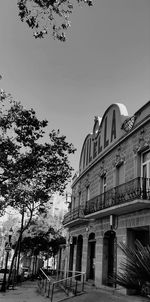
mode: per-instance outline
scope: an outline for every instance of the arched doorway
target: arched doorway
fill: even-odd
[[[58,273],[60,274],[61,267],[62,255],[62,250],[63,249],[59,248],[59,254],[58,267]]]
[[[69,276],[72,276],[73,267],[74,257],[74,249],[76,242],[76,237],[72,237],[72,240],[70,244],[70,249],[69,264]]]
[[[79,235],[77,241],[77,247],[76,262],[76,271],[81,271],[82,267],[82,256],[83,242],[83,236],[81,235]]]
[[[87,266],[87,280],[93,280],[94,282],[95,278],[95,254],[96,244],[95,235],[96,234],[92,233],[90,235],[89,233],[88,244],[88,249]]]
[[[111,278],[116,271],[117,250],[117,243],[116,234],[114,231],[110,230],[111,231],[107,231],[104,235],[103,242],[103,266],[102,279],[102,283],[105,285],[109,286],[113,286],[113,284],[111,280]]]
[[[77,246],[76,261],[76,270],[77,272],[81,272],[82,268],[82,257],[83,241],[83,236],[81,235],[79,235],[77,239]],[[80,275],[78,279],[82,278],[80,277]]]

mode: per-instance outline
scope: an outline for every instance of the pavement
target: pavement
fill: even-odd
[[[137,296],[126,296],[115,291],[107,291],[103,289],[97,289],[94,287],[86,287],[85,285],[85,293],[76,297],[68,298],[66,302],[150,302],[150,299],[148,298],[141,297]],[[26,281],[21,284],[14,289],[7,290],[5,293],[1,292],[0,293],[0,302],[46,302],[50,301],[50,299],[40,295],[38,291],[37,281]],[[60,297],[61,299],[61,295],[60,293]]]
[[[15,289],[11,289],[6,291],[7,292],[0,292],[0,302],[46,302],[47,300],[45,297],[41,296],[37,289],[37,281],[25,281],[21,284],[15,287]]]

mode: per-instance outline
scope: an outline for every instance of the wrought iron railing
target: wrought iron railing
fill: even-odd
[[[84,211],[84,214],[87,215],[116,205],[122,204],[136,199],[146,199],[150,200],[150,179],[148,178],[141,178],[139,177],[113,188],[109,190],[104,193],[97,196],[87,201],[86,204]]]
[[[72,210],[66,214],[64,216],[63,224],[66,224],[71,221],[75,220],[79,218],[83,218],[84,216],[84,210],[82,206],[80,206]]]
[[[38,285],[41,293],[42,294],[49,298],[51,302],[52,302],[54,298],[54,301],[60,301],[66,298],[67,297],[74,296],[83,292],[84,292],[85,273],[81,272],[73,272],[72,270],[72,274],[69,278],[67,272],[67,277],[64,277],[60,279],[60,275],[57,275],[57,280],[55,280],[46,274],[43,269],[40,269],[40,276],[38,281]]]

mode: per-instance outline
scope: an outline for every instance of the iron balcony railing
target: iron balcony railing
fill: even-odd
[[[66,214],[65,213],[63,223],[64,225],[72,221],[80,218],[84,218],[84,210],[82,206],[80,206],[72,210]]]
[[[138,177],[126,183],[120,185],[109,190],[104,193],[97,196],[87,201],[86,204],[84,211],[84,214],[87,215],[116,205],[122,204],[136,199],[145,199],[150,200],[150,179],[148,178],[142,178]]]

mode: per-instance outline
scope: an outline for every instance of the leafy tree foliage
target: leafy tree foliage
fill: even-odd
[[[34,38],[42,38],[50,32],[53,36],[55,38],[61,41],[65,41],[66,39],[65,32],[70,25],[69,17],[73,10],[73,5],[70,0],[18,0],[19,18],[20,16],[21,21],[25,21],[28,25],[28,26],[34,30]],[[92,6],[92,0],[74,0],[74,2],[80,4],[85,2],[88,6]]]
[[[65,239],[62,235],[62,231],[63,227],[62,225],[58,230],[56,223],[55,225],[55,219],[57,219],[50,215],[49,215],[50,210],[47,210],[47,206],[44,210],[44,213],[40,213],[40,217],[38,216],[33,219],[32,220],[29,227],[24,233],[24,234],[21,245],[21,252],[25,253],[25,254],[30,252],[30,254],[34,255],[38,255],[40,251],[45,253],[48,257],[53,255],[54,257],[58,251],[59,244],[64,243],[65,243]]]
[[[22,241],[21,248],[21,252],[25,253],[30,253],[30,255],[38,255],[42,250],[42,252],[46,251],[47,252],[49,248],[49,243],[48,238],[41,236],[36,236],[34,237],[24,237]]]
[[[0,112],[1,116],[0,123],[0,172],[1,194],[0,212],[2,216],[6,208],[10,206],[18,210],[22,217],[20,232],[13,259],[16,257],[17,252],[22,236],[23,232],[27,229],[31,222],[34,214],[41,211],[41,207],[45,205],[52,195],[58,191],[62,195],[71,176],[72,168],[68,159],[69,155],[74,153],[75,149],[72,144],[68,143],[64,135],[60,135],[59,131],[52,130],[49,134],[49,139],[44,142],[44,135],[48,124],[47,120],[40,121],[37,117],[35,111],[32,109],[27,110],[19,103],[13,100],[10,95],[6,94],[2,89],[0,92]],[[28,219],[24,220],[26,215],[28,215]]]
[[[25,256],[36,256],[40,254],[41,256],[41,254],[47,259],[53,256],[54,258],[57,253],[58,253],[59,245],[66,243],[65,239],[62,235],[61,229],[58,230],[55,225],[53,221],[49,220],[48,221],[44,214],[42,214],[40,218],[38,216],[32,220],[29,227],[24,233],[23,238],[21,244],[20,252]],[[13,244],[13,245],[14,250],[17,244],[17,241]]]
[[[57,233],[55,231],[52,239],[51,240],[49,235],[48,237],[48,234],[41,233],[33,236],[34,237],[28,236],[29,237],[24,237],[21,244],[21,252],[25,254],[30,253],[30,255],[39,255],[40,252],[44,252],[47,256],[54,256],[57,254],[59,246],[59,244],[65,243],[65,238]]]
[[[0,127],[1,131],[0,136],[0,166],[1,196],[4,200],[1,203],[5,208],[9,205],[20,210],[23,206],[32,212],[35,206],[47,202],[52,194],[56,192],[63,193],[66,186],[71,175],[72,169],[68,159],[68,155],[74,153],[75,149],[72,144],[66,142],[66,138],[64,135],[60,135],[59,131],[52,130],[49,134],[49,140],[44,143],[44,136],[48,122],[45,120],[40,121],[37,117],[35,112],[33,109],[27,110],[19,103],[14,101],[8,97],[2,91],[0,105],[1,105],[0,112],[1,116],[0,123]]]

